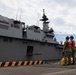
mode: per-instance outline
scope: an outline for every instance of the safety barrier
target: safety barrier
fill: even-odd
[[[45,62],[41,60],[39,61],[23,61],[25,62],[21,61],[17,62],[16,61],[10,62],[0,62],[0,67],[4,67],[13,66],[11,67],[16,66],[22,66],[31,65],[35,65],[39,64],[39,65],[44,63]]]
[[[59,63],[61,65],[65,65],[65,60],[66,59],[62,58]],[[73,63],[73,58],[71,58],[71,63]],[[68,57],[67,60],[68,61]],[[68,64],[68,62],[66,63]]]

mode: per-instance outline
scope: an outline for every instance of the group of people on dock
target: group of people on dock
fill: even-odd
[[[64,43],[63,50],[62,51],[64,55],[64,59],[65,61],[64,60],[65,64],[63,65],[75,65],[75,44],[74,37],[72,36],[68,37],[70,36],[66,36],[66,39]],[[71,64],[71,57],[73,60]]]

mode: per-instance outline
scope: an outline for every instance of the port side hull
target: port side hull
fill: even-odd
[[[28,61],[33,60],[31,61],[40,60],[58,60],[62,58],[62,56],[61,49],[56,48],[56,45],[52,44],[44,43],[33,41],[26,40],[22,39],[18,39],[12,38],[12,41],[9,40],[10,38],[9,39],[8,37],[8,41],[4,40],[5,37],[0,37],[0,61],[4,62],[9,61],[9,62],[16,61]],[[28,47],[33,47],[32,54],[33,55],[28,55],[27,52],[28,48],[27,50]]]

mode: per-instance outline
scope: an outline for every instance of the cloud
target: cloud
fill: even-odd
[[[56,31],[55,32],[62,34],[76,34],[76,25],[72,23],[67,23],[64,19],[59,17],[59,18],[52,19],[50,27],[54,27],[52,28]]]
[[[61,5],[66,5],[70,8],[71,7],[75,7],[76,5],[76,0],[54,0],[55,2]]]
[[[20,14],[21,16],[21,21],[23,21],[27,24],[25,25],[31,25],[36,24],[40,26],[42,28],[41,22],[39,22],[39,18],[40,20],[43,14],[42,10],[45,9],[46,14],[49,19],[50,22],[49,27],[50,27],[54,28],[55,32],[59,32],[60,33],[61,31],[61,34],[67,33],[68,34],[76,34],[75,31],[76,33],[76,0],[11,0],[13,1],[9,0],[0,0],[0,14],[10,18],[12,18],[16,19],[16,15],[18,20],[20,19]]]

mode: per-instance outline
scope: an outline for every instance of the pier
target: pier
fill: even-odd
[[[22,66],[18,67],[19,66],[11,67],[0,67],[0,75],[76,75],[76,65],[72,65],[64,66],[57,64],[59,63],[53,63],[55,64],[51,63],[50,63],[48,64],[34,65],[29,66],[31,65],[26,66]]]

